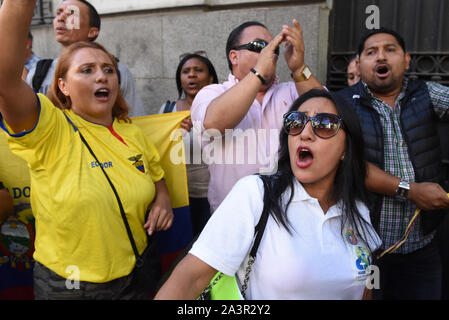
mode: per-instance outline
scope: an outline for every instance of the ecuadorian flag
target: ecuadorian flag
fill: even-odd
[[[33,272],[34,260],[32,256],[34,252],[35,226],[35,220],[31,210],[30,199],[30,178],[28,165],[24,160],[18,157],[11,152],[8,145],[5,133],[1,129],[0,136],[0,180],[12,196],[14,203],[14,215],[10,217],[2,224],[0,224],[0,300],[30,300],[34,299],[33,286]]]
[[[171,228],[166,231],[158,232],[158,246],[161,257],[162,275],[168,270],[177,257],[189,243],[193,237],[190,213],[185,158],[184,146],[181,133],[179,129],[182,120],[190,116],[190,111],[183,111],[132,118],[132,122],[140,127],[156,147],[160,155],[161,161],[161,165],[165,172],[165,178],[171,200],[174,216],[174,220]]]

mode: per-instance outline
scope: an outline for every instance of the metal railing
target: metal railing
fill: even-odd
[[[449,86],[449,52],[409,52],[411,59],[410,67],[405,74],[414,79],[420,79],[426,81],[434,81],[444,85]],[[335,52],[330,55],[328,74],[327,85],[329,89],[334,90],[342,89],[347,86],[346,68],[349,62],[349,59],[357,52],[353,51],[351,52]]]

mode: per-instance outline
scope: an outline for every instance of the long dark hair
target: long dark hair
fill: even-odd
[[[181,81],[181,72],[182,68],[187,61],[193,58],[196,58],[203,62],[207,67],[210,75],[214,78],[212,83],[218,84],[218,79],[216,71],[211,61],[206,57],[200,55],[198,54],[192,53],[183,57],[179,63],[176,72],[176,82],[179,95],[178,99],[180,99],[182,95],[183,91]]]
[[[296,111],[306,101],[313,98],[325,98],[331,100],[336,107],[338,113],[343,120],[342,128],[346,135],[345,155],[337,170],[332,191],[330,198],[342,204],[343,217],[342,222],[342,229],[347,222],[353,229],[357,236],[366,241],[368,235],[372,235],[366,228],[367,222],[361,215],[357,207],[357,200],[367,204],[368,199],[365,185],[366,167],[364,153],[364,145],[361,128],[356,114],[350,105],[338,94],[319,89],[313,89],[300,96],[292,105],[289,111]],[[281,225],[291,234],[290,225],[287,215],[287,210],[294,196],[294,176],[291,168],[287,133],[281,129],[280,138],[280,144],[278,154],[278,168],[276,173],[270,176],[260,175],[264,185],[264,210],[267,210],[277,223]],[[291,190],[290,197],[285,205],[283,194],[287,189]]]

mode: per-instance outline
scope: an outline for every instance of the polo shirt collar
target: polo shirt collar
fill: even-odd
[[[318,206],[318,201],[317,199],[310,196],[299,181],[294,177],[293,176],[293,181],[294,195],[292,199],[292,203],[294,202],[309,201],[314,201]],[[342,210],[339,210],[339,208],[342,204],[341,199],[339,202],[335,204],[331,207],[329,209],[325,216],[326,219],[328,219],[342,215]],[[289,200],[290,194],[290,190],[289,190],[284,193],[285,197],[283,198],[285,202]]]
[[[293,201],[295,202],[309,200],[313,199],[306,191],[301,183],[294,177],[293,178],[293,182],[294,194],[292,200]],[[288,197],[290,197],[290,189],[288,192]]]

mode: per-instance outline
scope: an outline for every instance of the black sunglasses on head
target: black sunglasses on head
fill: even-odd
[[[185,57],[189,55],[195,54],[207,58],[207,54],[206,51],[202,50],[197,50],[199,51],[188,52],[184,53],[180,55],[179,54],[179,59],[180,61]]]
[[[312,127],[314,134],[323,139],[327,139],[332,137],[336,135],[342,125],[342,119],[338,115],[327,113],[318,113],[312,117],[308,117],[305,112],[294,111],[284,114],[283,128],[286,133],[293,136],[298,135],[302,132],[306,125],[310,119]]]
[[[260,53],[268,44],[269,43],[263,40],[255,40],[248,43],[233,48],[233,50],[241,50],[245,49],[250,51]],[[279,48],[278,46],[275,50],[275,54],[278,55],[279,55]]]

